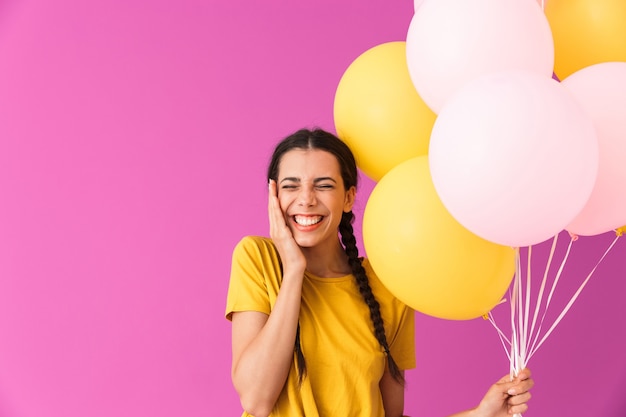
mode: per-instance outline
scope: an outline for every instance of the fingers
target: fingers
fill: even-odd
[[[526,392],[519,395],[512,396],[507,400],[508,410],[509,414],[521,414],[525,413],[528,409],[528,402],[531,398],[530,392]]]
[[[531,371],[527,368],[523,368],[519,373],[516,378],[519,380],[523,380],[530,379],[531,375]]]
[[[306,260],[289,227],[279,202],[277,185],[274,180],[269,180],[268,210],[270,226],[270,236],[275,245],[281,259],[285,271],[292,268],[299,272],[296,275],[304,272],[306,265]]]
[[[287,224],[284,213],[283,213],[278,196],[277,183],[273,180],[269,180],[268,212],[270,225],[270,236],[274,241],[276,243],[286,241],[290,243],[293,241],[293,236]]]
[[[504,376],[497,382],[491,386],[477,408],[479,411],[476,415],[493,416],[501,416],[504,410],[509,415],[524,413],[528,408],[528,402],[531,396],[529,391],[534,384],[529,370],[522,370],[515,379],[508,375]]]
[[[277,187],[276,182],[270,179],[269,183],[268,210],[269,219],[270,225],[270,236],[274,238],[279,235],[279,232],[283,230],[285,226],[285,222],[278,198]]]
[[[506,392],[509,396],[507,402],[509,414],[522,414],[528,410],[528,402],[531,398],[531,394],[529,391],[534,385],[534,381],[531,377],[531,372],[527,369],[523,369],[514,380],[505,385],[508,387]]]
[[[277,186],[274,180],[270,179],[268,186],[268,208],[270,216],[270,221],[272,216],[274,213],[275,209],[280,209],[277,192]]]
[[[514,415],[521,415],[525,413],[528,409],[528,405],[527,404],[523,404],[518,406],[513,406],[509,407],[508,412],[509,414]]]
[[[531,389],[534,385],[534,381],[531,377],[531,373],[529,369],[525,369],[520,371],[517,377],[516,377],[511,381],[507,383],[507,394],[512,395],[517,395],[522,394],[526,392]]]
[[[531,398],[531,396],[532,396],[530,392],[526,392],[518,395],[510,396],[507,402],[510,406],[518,406],[526,404]]]
[[[498,382],[499,383],[515,383],[516,381],[520,381],[530,379],[531,375],[531,371],[527,368],[524,368],[524,369],[520,371],[516,377],[512,379],[511,375],[509,374],[506,375],[501,378]]]

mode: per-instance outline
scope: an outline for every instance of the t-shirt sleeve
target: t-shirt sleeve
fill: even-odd
[[[232,313],[239,311],[255,311],[270,314],[272,305],[270,293],[275,285],[272,285],[271,280],[277,280],[276,274],[272,272],[279,264],[272,244],[267,240],[262,238],[247,236],[242,239],[235,247],[233,251],[230,278],[226,306],[225,316],[229,321],[232,317]]]
[[[407,306],[402,304],[399,314],[399,320],[397,330],[390,344],[390,351],[395,362],[401,370],[405,370],[415,368],[416,364],[415,355],[415,340],[414,336],[415,322],[415,314],[414,310]]]

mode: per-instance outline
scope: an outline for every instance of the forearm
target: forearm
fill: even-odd
[[[478,417],[476,413],[476,409],[470,409],[472,410],[468,410],[453,414],[448,417]]]
[[[260,415],[270,411],[275,403],[286,381],[293,359],[294,346],[301,300],[302,277],[295,273],[293,277],[287,272],[283,278],[283,282],[272,311],[267,320],[256,336],[245,346],[233,368],[232,375],[233,383],[239,394],[242,404],[247,411],[255,410]]]

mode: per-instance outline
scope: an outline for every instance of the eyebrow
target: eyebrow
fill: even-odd
[[[334,178],[330,177],[318,177],[320,178],[315,178],[313,182],[317,183],[325,181],[331,181],[336,184],[337,182]],[[282,183],[286,181],[297,182],[301,182],[300,178],[294,177],[286,177],[279,182]]]

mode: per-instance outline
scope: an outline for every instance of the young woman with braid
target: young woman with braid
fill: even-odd
[[[359,257],[352,225],[357,182],[357,168],[351,150],[334,135],[319,129],[296,131],[277,145],[268,169],[270,238],[251,236],[243,238],[234,249],[226,312],[226,317],[232,321],[232,379],[244,409],[243,416],[266,417],[401,417],[404,409],[404,370],[415,367],[414,342],[414,312],[388,292],[376,276],[368,261]],[[525,369],[515,380],[505,377],[493,385],[476,408],[454,415],[458,417],[499,417],[526,411],[533,380]]]

